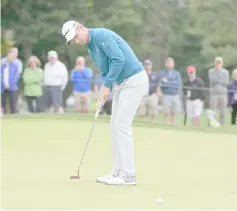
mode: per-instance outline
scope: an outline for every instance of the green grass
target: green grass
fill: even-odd
[[[23,117],[19,116],[4,117],[2,121],[2,142],[1,209],[108,209],[197,209],[237,209],[237,143],[236,128],[227,127],[220,129],[211,129],[204,127],[197,129],[180,126],[171,128],[162,124],[159,118],[152,123],[147,120],[136,119],[133,129],[135,140],[135,161],[137,172],[137,186],[132,187],[122,186],[107,186],[95,182],[95,177],[108,172],[111,166],[111,150],[108,117],[99,117],[81,171],[81,180],[75,181],[69,180],[69,176],[76,174],[77,166],[91,127],[92,115],[79,117],[70,114],[59,117],[52,115]],[[156,204],[156,198],[160,198],[165,202],[161,205]],[[181,124],[182,119],[178,120]]]

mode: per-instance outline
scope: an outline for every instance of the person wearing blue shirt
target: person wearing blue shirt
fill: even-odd
[[[17,93],[19,86],[18,81],[19,83],[20,73],[18,67],[14,61],[15,60],[14,56],[14,52],[10,49],[7,55],[6,60],[2,63],[1,64],[1,106],[4,113],[8,112],[7,111],[7,104],[8,100],[7,99],[9,98],[11,113],[16,113],[17,111]]]
[[[159,85],[161,89],[162,93],[162,100],[164,112],[164,120],[167,125],[173,125],[175,122],[175,115],[177,112],[180,106],[180,102],[179,93],[181,89],[181,77],[180,73],[176,70],[174,68],[175,62],[174,64],[174,59],[170,57],[168,57],[165,62],[166,69],[163,71],[159,73]]]
[[[92,28],[88,29],[78,22],[76,21],[67,21],[62,28],[62,35],[65,37],[68,44],[72,43],[80,45],[85,45],[88,49],[88,53],[97,66],[101,73],[102,83],[99,97],[97,101],[97,110],[103,105],[110,95],[111,89],[114,89],[111,120],[112,146],[113,163],[112,170],[109,174],[96,179],[97,182],[116,185],[132,185],[136,184],[136,173],[134,163],[132,125],[133,120],[143,96],[145,95],[148,89],[148,77],[141,62],[139,61],[131,48],[123,38],[113,31],[103,28]]]
[[[14,47],[11,48],[7,51],[12,53],[12,58],[13,56],[12,60],[12,64],[13,62],[16,66],[20,76],[21,72],[22,74],[23,65],[21,61],[17,58],[18,56],[18,48]],[[3,65],[7,63],[7,57],[2,57],[1,60],[1,64],[3,64]]]
[[[91,102],[91,79],[93,75],[92,69],[85,67],[85,61],[84,57],[79,56],[76,60],[76,64],[75,68],[71,71],[70,78],[71,82],[73,86],[73,89],[75,101],[75,106],[77,111],[81,113],[88,113],[90,108]]]
[[[93,79],[93,89],[94,99],[97,100],[99,96],[100,89],[102,85],[101,73],[100,75],[100,73],[96,73]]]

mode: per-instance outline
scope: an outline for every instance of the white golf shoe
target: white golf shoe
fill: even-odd
[[[126,176],[120,177],[122,176],[116,176],[118,177],[111,178],[106,181],[105,184],[110,185],[136,185],[136,176]]]
[[[116,178],[119,174],[115,172],[112,171],[112,172],[104,176],[98,177],[96,179],[97,182],[102,183],[107,183],[105,182],[111,179]]]

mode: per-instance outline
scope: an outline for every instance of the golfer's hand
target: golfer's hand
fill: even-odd
[[[102,106],[103,106],[106,101],[108,98],[110,94],[110,88],[108,88],[104,86],[103,85],[100,89],[100,95],[97,101],[96,105],[96,109],[98,109]]]
[[[97,99],[96,106],[96,111],[101,109],[101,108],[104,104],[105,103],[100,97]]]

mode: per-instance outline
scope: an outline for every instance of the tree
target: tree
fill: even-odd
[[[186,7],[181,9],[178,7],[172,18],[172,33],[170,33],[169,44],[169,52],[174,56],[177,61],[177,66],[184,72],[188,64],[193,64],[197,66],[201,73],[201,75],[207,79],[207,70],[214,65],[214,58],[217,56],[222,56],[225,61],[225,66],[230,69],[234,68],[237,64],[236,57],[237,59],[237,51],[236,53],[237,41],[236,37],[237,31],[237,6],[234,0],[218,0],[214,1],[210,0],[186,0]]]

